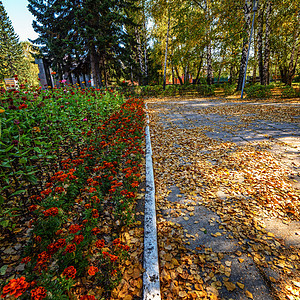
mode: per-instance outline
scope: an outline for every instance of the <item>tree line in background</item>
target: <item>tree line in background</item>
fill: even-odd
[[[253,0],[220,0],[216,1],[204,0],[148,0],[149,10],[153,23],[154,50],[156,59],[160,58],[159,64],[163,65],[167,60],[167,73],[176,78],[183,74],[184,81],[188,82],[189,74],[193,75],[194,81],[199,82],[201,77],[205,76],[207,84],[212,84],[214,78],[219,83],[221,76],[228,76],[231,83],[238,83],[238,90],[241,89],[246,62],[253,11]],[[259,0],[258,9],[255,21],[248,70],[248,75],[252,76],[254,82],[258,79],[261,85],[268,85],[271,79],[280,78],[283,83],[291,85],[293,79],[296,74],[300,53],[300,0],[289,1],[267,0]]]
[[[0,87],[3,82],[3,78],[10,78],[14,76],[14,75],[18,75],[19,82],[23,84],[27,82],[30,85],[38,85],[38,73],[39,73],[37,65],[34,64],[34,59],[33,54],[38,52],[37,51],[30,42],[19,42],[19,37],[15,34],[14,29],[5,10],[1,1],[0,2]]]
[[[136,81],[140,84],[147,84],[148,70],[141,58],[146,58],[147,45],[146,29],[145,25],[146,19],[142,1],[132,0],[53,0],[46,1],[29,0],[28,10],[37,18],[32,25],[40,37],[34,43],[42,45],[41,50],[45,58],[56,72],[59,79],[66,78],[72,83],[72,74],[79,79],[80,74],[91,74],[93,83],[97,87],[115,82],[119,84],[122,77],[132,81]]]
[[[209,85],[221,82],[224,77],[229,78],[229,83],[237,85],[237,90],[241,89],[249,43],[249,38],[253,13],[252,0],[79,0],[29,0],[28,8],[35,18],[33,26],[39,37],[34,42],[40,49],[40,53],[56,73],[57,79],[68,79],[72,83],[72,73],[79,83],[80,74],[91,74],[93,84],[99,87],[105,85],[128,83],[143,85],[173,83],[205,83]],[[299,71],[300,41],[300,0],[283,1],[275,0],[260,0],[254,26],[248,70],[252,83],[258,81],[263,85],[268,85],[271,80],[280,80],[289,86]],[[23,44],[23,52],[0,0],[1,18],[1,49],[0,74],[1,78],[25,68],[20,62],[21,57],[28,57],[33,48],[30,44]]]

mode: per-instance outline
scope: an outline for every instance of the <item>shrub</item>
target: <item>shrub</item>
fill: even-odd
[[[203,96],[211,96],[215,95],[215,86],[213,85],[202,84],[200,85],[196,85],[196,88],[198,95]]]
[[[245,89],[245,92],[247,96],[247,98],[267,98],[272,96],[271,87],[271,86],[258,85],[254,85]]]
[[[300,91],[295,89],[291,86],[285,86],[283,90],[282,89],[281,98],[289,98],[300,97]]]
[[[236,85],[234,84],[224,83],[223,86],[224,91],[225,95],[225,96],[234,94],[234,93],[236,89]]]

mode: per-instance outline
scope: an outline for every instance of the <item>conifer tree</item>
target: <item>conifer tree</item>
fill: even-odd
[[[19,38],[15,32],[11,22],[4,8],[2,1],[0,0],[0,82],[6,77],[11,77],[16,74],[18,70],[18,66],[22,60],[23,56],[22,47],[19,42]]]

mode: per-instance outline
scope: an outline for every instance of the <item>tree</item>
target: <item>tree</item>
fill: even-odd
[[[3,6],[2,1],[0,1],[0,80],[2,80],[6,77],[11,77],[17,73],[19,64],[20,64],[23,58],[23,54],[22,47],[19,42],[19,39],[15,32],[11,22]]]
[[[275,57],[276,63],[279,67],[282,82],[288,85],[291,85],[296,72],[297,67],[300,56],[300,27],[299,29],[300,18],[299,1],[295,1],[291,2],[284,2],[280,5],[273,9],[276,14],[274,18],[274,24],[273,33],[271,37],[271,46],[273,50]]]
[[[73,1],[69,0],[50,0],[46,2],[38,0],[29,0],[29,9],[36,18],[38,20],[33,24],[35,29],[39,34],[39,38],[33,42],[43,44],[42,51],[54,68],[62,78],[63,73],[70,73],[83,62],[86,64],[86,71],[91,72],[93,81],[95,86],[101,86],[103,82],[108,83],[110,77],[116,78],[122,74],[122,69],[128,60],[128,56],[130,51],[128,45],[129,38],[124,26],[131,23],[131,17],[126,13],[135,6],[136,0],[77,0]]]
[[[37,64],[35,64],[35,59],[33,55],[34,55],[38,54],[38,50],[29,42],[21,42],[21,44],[23,52],[23,58],[20,62],[17,67],[18,71],[17,72],[19,81],[22,85],[26,83],[30,85],[34,86],[39,84],[38,79],[39,69]]]

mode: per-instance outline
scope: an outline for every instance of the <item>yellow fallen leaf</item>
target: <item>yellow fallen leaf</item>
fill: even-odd
[[[240,258],[238,259],[241,264],[244,260],[245,259]]]
[[[227,281],[225,282],[224,283],[224,284],[226,288],[228,291],[232,291],[236,289],[236,287],[234,283]]]
[[[275,278],[270,276],[269,278],[271,282],[276,283],[277,282]]]
[[[244,284],[237,282],[235,283],[242,289],[244,289]]]
[[[184,291],[180,291],[178,295],[179,295],[179,297],[183,298],[187,296],[187,293]]]
[[[189,217],[183,217],[183,219],[187,221],[188,219],[189,221]]]
[[[246,289],[245,294],[248,298],[253,299],[253,297],[252,293],[247,290]]]
[[[230,267],[232,264],[232,262],[230,261],[225,261],[225,265],[228,267]]]

